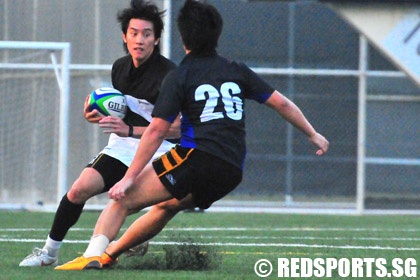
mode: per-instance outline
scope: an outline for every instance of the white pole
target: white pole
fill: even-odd
[[[70,91],[70,72],[69,67],[71,58],[70,57],[70,53],[71,47],[70,43],[66,43],[62,53],[61,66],[61,82],[62,86],[60,92],[60,104],[59,127],[59,151],[58,158],[57,199],[57,203],[59,203],[62,197],[66,193],[67,187],[67,173],[68,153],[68,149],[69,143],[68,143],[69,120]]]
[[[167,58],[170,59],[171,53],[170,51],[171,47],[171,10],[172,5],[171,4],[171,0],[164,0],[163,5],[163,10],[166,10],[166,15],[164,18],[164,30],[162,34],[161,54]]]
[[[100,35],[101,35],[100,26],[101,15],[100,10],[100,4],[99,0],[95,0],[94,27],[94,55],[93,59],[94,61],[94,65],[98,65],[100,63],[101,43],[100,45],[101,40]],[[92,125],[92,130],[93,138],[91,143],[90,148],[95,154],[99,152],[100,146],[99,148],[100,136],[101,131],[98,125]],[[97,88],[103,86],[100,76],[98,71],[94,71],[94,87]],[[86,91],[86,95],[89,93]]]
[[[358,129],[357,152],[357,179],[356,202],[356,210],[358,214],[363,214],[364,209],[365,191],[365,172],[366,142],[366,118],[367,82],[367,42],[366,38],[362,35],[360,35],[359,44],[359,71],[358,104]]]

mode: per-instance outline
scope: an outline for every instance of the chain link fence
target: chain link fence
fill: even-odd
[[[316,157],[314,149],[303,134],[278,117],[275,112],[252,101],[246,103],[248,151],[243,183],[222,201],[235,201],[241,205],[246,201],[261,201],[283,206],[303,205],[324,208],[332,205],[344,208],[354,208],[356,203],[358,176],[358,136],[360,132],[359,112],[360,70],[360,35],[327,7],[314,1],[266,1],[208,0],[219,9],[224,19],[224,29],[218,48],[221,55],[244,62],[299,106],[316,129],[331,141],[330,152],[323,157]],[[0,40],[66,41],[72,43],[70,131],[70,153],[67,167],[69,187],[92,157],[106,145],[107,137],[96,127],[83,119],[82,109],[85,96],[95,88],[110,84],[110,66],[115,59],[123,55],[122,40],[115,13],[127,6],[129,1],[103,0],[81,1],[37,0],[25,6],[20,2],[0,0],[0,20],[4,27],[0,32]],[[404,75],[396,69],[376,50],[368,46],[366,127],[366,155],[364,159],[365,175],[364,202],[367,209],[420,209],[419,173],[420,151],[418,122],[420,90]],[[155,1],[171,16],[165,32],[169,33],[168,40],[161,43],[168,51],[168,56],[178,64],[184,56],[182,45],[176,27],[176,15],[183,1]],[[103,204],[107,197],[93,198],[88,204]]]

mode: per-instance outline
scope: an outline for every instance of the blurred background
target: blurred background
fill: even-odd
[[[400,70],[359,32],[325,2],[315,1],[272,1],[208,0],[218,8],[224,19],[224,28],[218,49],[219,53],[234,60],[243,61],[267,81],[297,104],[317,130],[328,138],[331,144],[329,154],[318,158],[304,135],[278,118],[275,112],[254,102],[247,102],[247,135],[248,151],[243,181],[238,188],[216,205],[229,207],[250,206],[293,209],[363,212],[371,210],[420,211],[420,132],[418,118],[420,114],[420,90],[417,84]],[[10,41],[8,46],[0,49],[0,202],[1,207],[23,209],[44,206],[53,209],[87,163],[106,145],[108,137],[96,126],[86,122],[83,116],[83,103],[86,96],[96,88],[110,85],[110,71],[112,63],[124,54],[120,28],[116,19],[116,12],[128,6],[129,1],[113,0],[0,0],[0,41]],[[165,30],[161,43],[161,52],[177,64],[182,60],[184,53],[176,27],[176,15],[183,1],[156,0],[160,8],[167,10]],[[88,204],[93,208],[103,206],[107,199],[105,195],[90,199]],[[68,104],[68,118],[62,123],[63,102]],[[70,43],[53,48],[44,42]],[[57,82],[62,75],[68,73],[68,83]],[[28,49],[14,49],[19,41]],[[42,43],[38,50],[28,42]],[[63,160],[63,148],[67,156]]]

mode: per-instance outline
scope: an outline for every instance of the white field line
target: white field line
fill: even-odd
[[[297,247],[301,248],[305,247],[306,248],[324,248],[347,249],[360,249],[381,250],[390,250],[413,251],[420,251],[420,248],[398,248],[392,247],[370,246],[357,246],[343,245],[339,246],[333,245],[328,245],[306,244],[299,244],[277,243],[242,243],[219,242],[215,243],[193,243],[197,245],[208,246],[223,246],[246,247],[293,247],[297,248]],[[151,244],[164,245],[181,245],[186,243],[174,242],[150,242]]]
[[[393,229],[385,228],[324,228],[301,227],[273,228],[270,227],[264,228],[230,227],[184,227],[182,228],[166,228],[162,231],[253,231],[260,232],[258,231],[271,232],[292,231],[311,232],[309,231],[318,232],[338,232],[342,231],[349,232],[415,232],[419,233],[420,231],[418,228],[397,228]],[[22,231],[47,231],[50,229],[44,228],[0,228],[0,232],[5,231],[15,231],[17,232]],[[93,231],[93,228],[71,228],[70,231]]]
[[[412,251],[420,251],[420,247],[409,247],[369,246],[332,245],[308,244],[270,243],[248,243],[226,242],[201,242],[193,244],[208,246],[221,246],[244,247],[273,247],[318,248],[353,249],[381,250]],[[418,232],[418,229],[390,229],[368,228],[283,228],[168,228],[163,231],[195,231],[199,232],[204,231],[229,231],[233,232],[238,231],[262,231],[266,232],[285,231],[335,231],[378,232]],[[4,234],[0,236],[0,242],[13,242],[40,243],[45,242],[45,239],[8,238]],[[358,237],[352,237],[351,240],[377,240],[416,241],[420,238],[380,238]],[[313,237],[284,237],[277,237],[277,239],[289,238],[287,239],[312,240],[345,240],[350,238],[340,237],[325,238]],[[10,229],[0,229],[0,232],[26,232],[30,231],[35,232],[48,232],[48,229],[27,229],[20,228]],[[163,245],[175,245],[186,244],[181,242],[153,241],[150,244]],[[65,240],[65,243],[89,243],[89,240]],[[239,239],[248,239],[257,238],[261,240],[265,237],[235,236]],[[87,231],[92,232],[92,228],[74,228],[73,231]],[[209,239],[214,237],[205,237]]]
[[[225,239],[248,240],[252,240],[256,239],[261,240],[276,240],[280,239],[301,240],[337,240],[335,241],[341,240],[345,240],[376,241],[420,241],[420,237],[418,238],[397,238],[389,237],[391,238],[371,237],[313,237],[307,236],[303,237],[289,236],[280,236],[282,237],[276,236],[228,236],[224,235],[223,238]],[[206,239],[220,239],[220,236],[206,236],[202,235],[197,238]],[[159,238],[172,238],[171,236],[159,235]]]
[[[224,239],[248,240],[252,240],[256,239],[261,240],[276,240],[280,239],[299,240],[332,240],[334,241],[347,240],[351,239],[353,242],[354,240],[361,241],[416,241],[420,241],[420,238],[385,238],[363,237],[347,237],[349,238],[341,237],[295,237],[285,236],[277,237],[255,236],[223,236]],[[220,236],[198,236],[199,239],[220,239]],[[44,240],[38,239],[15,239],[18,240],[26,240],[23,242],[38,242]],[[5,242],[9,241],[12,242],[16,242],[14,238],[10,239],[6,237],[7,238],[0,238],[0,240]],[[159,238],[165,239],[169,239],[173,237],[159,235]],[[72,241],[67,239],[63,242],[72,243]],[[80,243],[78,240],[76,243]]]
[[[303,244],[274,243],[244,243],[222,242],[206,243],[200,242],[194,243],[196,242],[190,244],[205,246],[219,246],[242,247],[283,247],[306,248],[319,248],[342,249],[352,249],[375,250],[382,250],[405,251],[420,251],[420,247],[418,248],[393,247],[371,246],[364,246],[336,245]],[[28,239],[6,238],[0,238],[0,242],[16,242],[23,243],[45,242],[45,239]],[[184,242],[173,242],[151,241],[150,244],[155,245],[182,245],[189,244]],[[69,243],[78,244],[82,243],[85,244],[89,243],[89,240],[65,240],[65,243]]]

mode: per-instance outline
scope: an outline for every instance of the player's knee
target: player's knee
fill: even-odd
[[[190,200],[179,200],[174,198],[174,199],[169,200],[158,204],[156,206],[159,210],[169,212],[174,214],[178,213],[178,212],[189,208],[192,207]]]
[[[84,194],[83,190],[82,190],[78,188],[73,187],[68,191],[67,195],[68,199],[73,203],[79,204],[82,203],[86,202],[87,199],[85,199],[86,195]]]
[[[68,191],[67,196],[70,201],[77,204],[85,203],[88,199],[94,196],[99,193],[94,187],[84,183],[79,180],[77,180],[72,186],[70,190]]]
[[[154,206],[158,211],[171,212],[178,212],[177,208],[175,207],[174,206],[172,203],[163,202]]]

